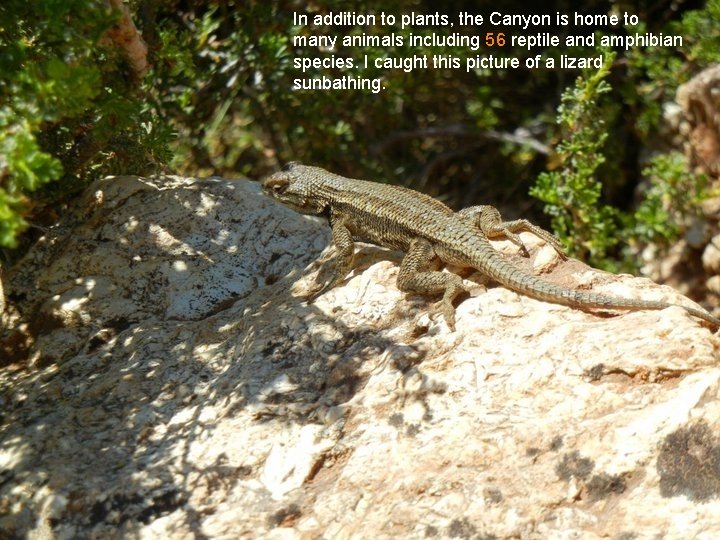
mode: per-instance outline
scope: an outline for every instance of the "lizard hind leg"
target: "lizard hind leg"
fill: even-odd
[[[455,311],[452,303],[457,296],[467,290],[459,276],[453,273],[427,270],[431,263],[436,257],[432,245],[425,239],[416,239],[411,244],[401,264],[397,280],[397,285],[400,290],[405,292],[423,295],[434,295],[442,293],[443,297],[439,303],[439,307],[449,328],[453,331],[455,330]]]
[[[504,238],[509,240],[520,248],[524,256],[529,255],[526,247],[517,233],[522,232],[530,232],[553,247],[563,259],[567,258],[560,241],[556,236],[524,219],[509,221],[502,221],[501,214],[495,207],[487,205],[471,206],[459,211],[457,214],[469,220],[482,231],[485,236],[490,239],[499,239]]]

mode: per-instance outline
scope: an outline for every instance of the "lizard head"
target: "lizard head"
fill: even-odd
[[[316,171],[322,171],[315,167],[305,166],[296,162],[289,162],[281,170],[267,177],[262,180],[262,189],[264,194],[298,212],[305,214],[318,215],[323,213],[327,207],[327,203],[321,195],[321,190],[317,190],[318,177]]]

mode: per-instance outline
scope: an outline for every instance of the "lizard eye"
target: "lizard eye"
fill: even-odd
[[[284,172],[289,172],[293,168],[298,165],[299,165],[299,162],[293,161],[287,163],[283,166],[281,170]]]
[[[284,196],[287,196],[286,192],[290,189],[293,182],[292,175],[291,173],[279,172],[266,177],[262,181],[262,191],[268,196],[280,199]]]
[[[282,195],[287,189],[289,185],[288,181],[281,180],[277,180],[266,184],[266,187],[270,189],[274,194],[278,195]]]

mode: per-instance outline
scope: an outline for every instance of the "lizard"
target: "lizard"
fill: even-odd
[[[404,252],[396,281],[398,288],[405,293],[425,295],[443,295],[438,307],[451,331],[455,331],[455,313],[453,302],[457,296],[468,291],[461,277],[455,273],[431,269],[437,261],[459,267],[471,267],[507,288],[536,299],[580,309],[660,310],[676,305],[669,302],[626,298],[564,287],[542,279],[514,265],[491,245],[490,239],[506,238],[519,246],[524,256],[529,254],[517,232],[529,231],[548,243],[565,259],[561,244],[555,236],[523,219],[503,222],[497,209],[487,205],[475,206],[456,212],[437,199],[405,187],[343,177],[320,168],[292,162],[262,180],[262,190],[265,195],[300,213],[325,217],[331,227],[334,252],[331,276],[324,283],[318,282],[306,299],[311,302],[343,281],[352,269],[355,240]],[[716,328],[720,327],[720,319],[701,309],[681,305],[688,313],[709,323]]]

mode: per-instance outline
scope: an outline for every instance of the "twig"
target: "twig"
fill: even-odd
[[[123,0],[106,0],[106,3],[114,10],[119,11],[121,15],[115,26],[107,31],[102,41],[108,40],[118,47],[132,71],[134,77],[138,80],[142,79],[149,69],[149,65],[147,57],[148,53],[147,45],[145,43],[132,20],[130,12],[128,8],[123,2]]]

